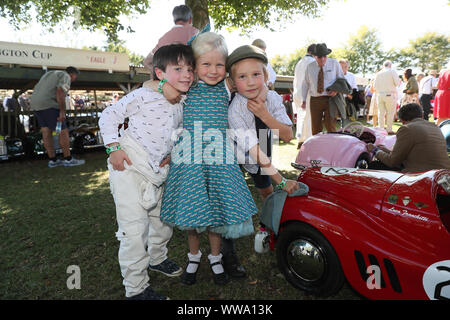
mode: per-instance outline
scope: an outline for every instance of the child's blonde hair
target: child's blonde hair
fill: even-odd
[[[226,45],[225,40],[222,36],[213,32],[205,32],[197,36],[193,41],[191,45],[194,53],[194,58],[196,59],[200,56],[206,53],[211,51],[216,50],[223,54],[224,58],[226,59],[228,55],[228,50]]]

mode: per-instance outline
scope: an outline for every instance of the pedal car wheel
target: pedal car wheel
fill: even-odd
[[[280,270],[288,281],[295,287],[314,295],[323,296],[329,296],[338,292],[342,286],[344,281],[344,276],[336,252],[323,235],[311,226],[301,223],[292,223],[285,228],[279,235],[276,252],[278,265]]]

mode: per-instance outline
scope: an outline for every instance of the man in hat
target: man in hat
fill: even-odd
[[[306,108],[302,109],[303,100],[301,91],[305,76],[305,72],[306,68],[311,62],[315,61],[313,55],[315,48],[315,44],[310,44],[307,49],[307,54],[301,59],[297,63],[295,67],[293,86],[293,100],[295,108],[297,114],[296,137],[298,140],[298,149],[302,145],[305,140],[312,135],[311,126],[310,102],[308,96],[306,103]]]
[[[431,111],[431,100],[433,96],[433,91],[437,86],[438,78],[436,78],[437,74],[436,70],[430,70],[429,75],[421,79],[419,85],[419,97],[420,103],[423,109],[423,116],[425,120],[429,120],[429,115]]]
[[[316,44],[314,52],[313,53],[315,60],[306,67],[305,78],[302,87],[302,97],[303,99],[302,108],[306,109],[306,100],[309,93],[310,97],[311,124],[313,135],[322,132],[322,120],[328,133],[336,131],[336,119],[331,116],[329,108],[329,98],[334,96],[338,93],[335,91],[327,91],[326,89],[334,83],[337,78],[345,78],[341,67],[336,59],[328,58],[327,55],[333,51],[327,47],[325,43]]]

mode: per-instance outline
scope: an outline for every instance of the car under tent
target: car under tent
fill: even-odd
[[[63,70],[69,66],[73,66],[80,70],[77,80],[71,84],[70,92],[85,92],[93,95],[92,103],[81,111],[66,103],[68,128],[83,127],[97,127],[98,118],[106,104],[98,101],[98,93],[117,92],[125,94],[139,87],[150,78],[149,73],[145,68],[130,66],[128,55],[123,53],[106,52],[33,45],[0,41],[0,90],[5,96],[2,98],[11,98],[16,100],[14,110],[4,110],[3,103],[0,107],[0,159],[6,159],[24,154],[31,155],[43,147],[29,146],[30,136],[37,135],[38,130],[33,112],[19,104],[19,97],[23,94],[31,93],[36,84],[45,72],[52,70]],[[91,145],[102,145],[99,139],[90,140]]]
[[[63,70],[70,65],[80,70],[79,76],[71,85],[69,97],[83,92],[91,97],[87,106],[82,109],[77,109],[70,103],[71,99],[67,99],[66,105],[68,130],[82,127],[81,132],[75,133],[87,137],[83,132],[87,130],[90,132],[89,139],[84,139],[87,147],[101,146],[102,142],[98,130],[98,119],[102,111],[108,104],[102,98],[112,96],[114,92],[121,96],[141,87],[144,82],[150,79],[150,73],[145,67],[131,66],[128,55],[124,53],[108,52],[46,46],[0,41],[0,95],[5,99],[10,98],[15,99],[14,103],[17,107],[12,111],[6,111],[3,107],[3,101],[0,102],[0,160],[26,155],[31,156],[44,151],[37,124],[32,111],[20,104],[19,97],[31,94],[34,87],[45,72],[52,70]],[[287,76],[278,76],[274,88],[280,95],[288,94],[292,92],[293,77]]]

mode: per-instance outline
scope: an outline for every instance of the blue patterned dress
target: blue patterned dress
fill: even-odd
[[[226,138],[226,131],[228,127],[228,94],[223,81],[213,87],[201,81],[189,90],[183,113],[183,120],[184,134],[178,141],[172,152],[172,161],[162,201],[161,220],[166,223],[184,230],[195,230],[200,233],[208,229],[227,238],[236,238],[251,234],[253,230],[252,215],[257,214],[257,209],[239,166],[236,162],[231,145]],[[201,134],[193,134],[200,131],[201,126]]]

